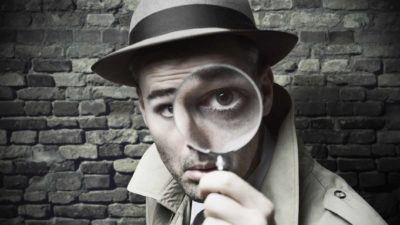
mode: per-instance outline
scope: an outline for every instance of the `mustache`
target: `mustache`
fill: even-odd
[[[188,170],[190,168],[198,165],[202,165],[211,164],[216,165],[217,159],[218,154],[210,154],[199,152],[198,151],[197,157],[195,156],[187,159],[183,162],[182,167],[184,171]],[[224,169],[229,170],[233,165],[233,161],[231,156],[230,156],[228,152],[227,154],[220,154],[223,158],[225,164]]]

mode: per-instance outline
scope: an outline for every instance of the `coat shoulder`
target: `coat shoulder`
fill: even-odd
[[[325,223],[332,224],[370,225],[388,225],[375,210],[349,185],[348,185],[344,179],[332,172],[326,169],[314,161],[311,169],[306,179],[308,194],[310,190],[315,193],[319,193],[310,201],[318,201],[321,208],[319,213],[325,214],[319,218]],[[332,221],[337,219],[337,223]]]

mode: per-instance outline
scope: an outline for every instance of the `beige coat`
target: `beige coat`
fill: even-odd
[[[284,115],[277,137],[276,146],[270,168],[262,186],[261,191],[275,204],[275,219],[277,225],[359,225],[386,225],[385,221],[340,177],[324,168],[320,165],[307,154],[301,144],[297,139],[294,123],[293,109]],[[128,187],[129,191],[146,196],[146,220],[148,225],[188,225],[190,217],[190,200],[170,174],[162,162],[155,146],[152,144],[141,160]]]

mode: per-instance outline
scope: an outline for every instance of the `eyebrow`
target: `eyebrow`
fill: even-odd
[[[153,99],[162,97],[172,95],[176,92],[176,88],[168,88],[166,89],[161,89],[152,91],[147,97],[148,100],[153,100]]]

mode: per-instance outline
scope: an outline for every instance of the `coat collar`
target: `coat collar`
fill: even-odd
[[[265,180],[262,185],[261,190],[275,205],[275,219],[277,224],[284,225],[289,225],[298,224],[299,208],[299,161],[297,139],[294,121],[293,108],[291,108],[291,100],[286,90],[279,86],[275,85],[273,94],[278,93],[274,98],[275,105],[280,103],[283,99],[289,100],[285,104],[286,108],[289,104],[289,110],[279,115],[281,119],[276,134],[276,146],[268,173]],[[172,177],[164,165],[157,151],[155,145],[152,145],[143,156],[128,186],[129,191],[148,197],[155,199],[160,204],[172,211],[176,214],[185,196],[182,189],[179,185]],[[279,113],[280,109],[275,109],[274,113]],[[268,121],[272,121],[267,119],[266,125],[269,126]]]

